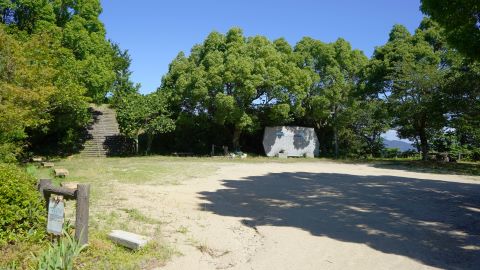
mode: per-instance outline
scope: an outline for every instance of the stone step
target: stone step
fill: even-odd
[[[109,153],[116,152],[121,149],[123,149],[125,140],[121,137],[118,123],[117,123],[115,110],[108,108],[104,105],[100,106],[92,105],[90,110],[92,113],[92,121],[87,129],[88,135],[87,140],[84,144],[84,148],[81,152],[82,155],[87,156],[93,156],[97,157],[101,156],[105,156]]]

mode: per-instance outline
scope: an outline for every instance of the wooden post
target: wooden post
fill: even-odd
[[[52,183],[50,179],[40,179],[38,186],[39,191],[44,199],[45,199],[45,205],[47,213],[48,216],[49,201],[50,199],[50,193],[46,192],[44,192],[44,190],[46,187],[51,185]]]
[[[68,199],[76,200],[76,210],[75,233],[75,239],[82,245],[87,244],[88,240],[88,233],[89,211],[89,202],[90,184],[78,184],[76,190],[74,190],[62,187],[57,187],[53,186],[51,180],[47,179],[41,179],[38,185],[38,189],[44,198],[46,203],[46,207],[47,211],[51,194],[63,195],[64,199],[70,200]]]
[[[77,184],[76,208],[76,212],[75,233],[75,237],[79,242],[80,245],[85,245],[88,241],[88,233],[89,211],[89,199],[90,185],[86,184]]]

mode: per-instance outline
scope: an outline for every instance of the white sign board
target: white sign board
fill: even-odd
[[[287,156],[295,156],[299,157],[304,156],[311,157],[319,155],[319,142],[316,134],[314,128],[294,126],[277,126],[275,127],[266,127],[264,133],[263,144],[266,155],[271,157],[279,155],[279,153],[286,153]]]
[[[56,200],[52,198],[51,198],[49,202],[48,213],[47,232],[57,235],[61,235],[62,233],[63,226],[64,220],[64,201],[62,200]]]

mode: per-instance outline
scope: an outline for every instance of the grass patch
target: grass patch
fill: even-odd
[[[128,216],[129,218],[139,222],[153,224],[159,223],[159,221],[155,219],[148,217],[141,213],[139,210],[135,209],[129,209],[123,208],[119,210],[121,210],[128,214]]]
[[[122,209],[105,213],[99,213],[93,216],[92,226],[88,247],[79,257],[76,263],[77,269],[150,269],[164,265],[169,258],[177,252],[164,241],[161,236],[161,222],[146,216],[136,209]],[[118,229],[149,236],[153,239],[145,247],[137,251],[131,250],[116,244],[109,240],[107,235],[113,229]]]
[[[176,185],[193,178],[202,178],[214,173],[217,167],[212,163],[208,163],[203,160],[183,160],[160,157],[106,158],[90,158],[75,157],[67,159],[55,161],[55,168],[65,168],[71,174],[65,178],[53,178],[53,168],[38,167],[34,165],[27,165],[28,172],[39,179],[50,178],[57,184],[64,182],[90,183],[91,188],[89,245],[80,255],[76,261],[76,268],[81,269],[149,269],[162,266],[176,251],[163,241],[161,234],[162,221],[149,216],[142,212],[133,205],[128,204],[128,199],[118,193],[118,186],[123,184],[132,185]],[[133,251],[115,244],[106,237],[112,229],[119,229],[151,237],[152,241],[145,247],[138,251]],[[2,261],[9,262],[18,261],[11,256],[18,256],[19,258],[29,251],[23,252],[18,248],[9,253],[8,258]],[[73,218],[74,202],[67,202],[66,211],[66,219]]]
[[[106,231],[95,231],[91,236],[90,243],[86,250],[84,251],[76,262],[76,268],[81,269],[150,269],[164,265],[166,260],[176,253],[176,251],[158,239],[154,239],[143,248],[137,251],[133,251],[113,243],[107,238]]]
[[[184,226],[181,226],[175,231],[182,234],[187,234],[189,230],[188,229],[188,228]]]
[[[32,253],[38,253],[43,249],[47,247],[46,243],[38,243],[20,242],[13,245],[7,245],[0,248],[0,269],[6,269],[10,270],[19,269],[28,269],[33,266],[35,262]]]

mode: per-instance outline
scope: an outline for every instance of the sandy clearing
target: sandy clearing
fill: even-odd
[[[164,222],[162,234],[182,255],[174,257],[163,269],[437,269],[475,269],[480,263],[480,192],[480,177],[430,174],[374,168],[367,165],[345,164],[329,162],[301,163],[220,164],[216,174],[207,178],[184,180],[181,185],[162,186],[118,184],[117,195],[127,199],[121,203],[137,209]]]

